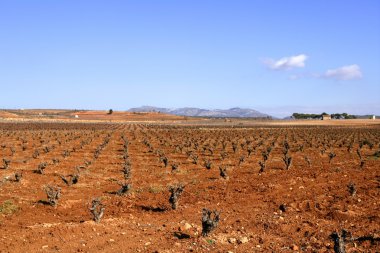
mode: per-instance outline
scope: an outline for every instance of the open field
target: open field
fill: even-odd
[[[168,115],[127,115],[83,112],[78,119],[60,117],[35,120],[30,116],[10,116],[11,112],[3,112],[0,128],[0,252],[271,252],[334,252],[334,241],[330,238],[333,232],[347,231],[345,247],[348,252],[375,252],[379,249],[380,221],[380,131],[379,121],[361,120],[333,121],[275,121],[187,119]],[[202,236],[202,208],[220,211],[219,225],[206,236]],[[91,203],[97,197],[105,209],[99,223],[95,222],[90,211]],[[184,186],[175,210],[169,200],[170,186]],[[48,185],[60,188],[60,198],[48,198],[45,192]]]
[[[149,123],[171,125],[204,125],[227,126],[236,126],[240,127],[253,126],[338,126],[361,126],[376,125],[380,126],[380,119],[373,120],[369,119],[332,120],[267,120],[251,118],[213,118],[191,117],[179,116],[155,112],[138,112],[118,111],[108,114],[108,111],[84,110],[56,110],[52,109],[48,110],[44,109],[12,110],[0,110],[0,122],[42,122],[87,123],[142,123],[144,124]]]
[[[21,120],[23,121],[28,120],[51,121],[53,120],[58,121],[75,122],[90,121],[114,121],[156,121],[179,120],[185,117],[158,113],[152,112],[148,113],[128,112],[117,111],[110,114],[106,111],[86,110],[58,110],[34,109],[23,110],[17,109],[19,110],[0,110],[0,119],[7,120]]]

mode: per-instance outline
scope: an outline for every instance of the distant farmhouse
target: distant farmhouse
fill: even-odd
[[[372,120],[376,120],[376,116],[374,114],[372,117]]]
[[[322,114],[322,120],[331,120],[331,115],[327,114]]]

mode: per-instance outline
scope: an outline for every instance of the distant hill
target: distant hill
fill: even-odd
[[[189,107],[172,109],[155,107],[151,106],[144,106],[136,108],[132,108],[128,111],[133,112],[158,112],[177,115],[181,116],[200,117],[223,117],[230,118],[272,118],[271,116],[252,109],[237,108],[239,107],[224,110],[220,109],[211,110],[196,108],[187,108]]]

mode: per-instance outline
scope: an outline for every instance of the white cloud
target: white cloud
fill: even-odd
[[[268,59],[264,60],[264,64],[268,66],[270,69],[277,70],[287,70],[295,68],[302,68],[305,66],[305,62],[308,57],[308,56],[304,54],[299,55],[287,57],[284,57],[278,60],[270,59]]]
[[[354,65],[350,65],[341,67],[336,69],[331,69],[327,70],[323,76],[325,78],[333,79],[338,80],[351,80],[358,79],[362,78],[362,73],[359,66],[355,64]]]

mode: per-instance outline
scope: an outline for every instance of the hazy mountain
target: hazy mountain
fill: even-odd
[[[148,106],[144,106],[136,108],[132,108],[128,111],[133,112],[154,112],[152,111],[184,116],[208,117],[228,117],[251,118],[260,118],[271,117],[271,116],[252,109],[237,108],[233,108],[225,110],[219,109],[211,110],[196,108],[181,108],[173,109],[163,108]]]
[[[155,107],[151,106],[142,106],[140,107],[135,108],[131,108],[127,111],[132,112],[156,112],[169,113],[170,109],[164,108]]]

